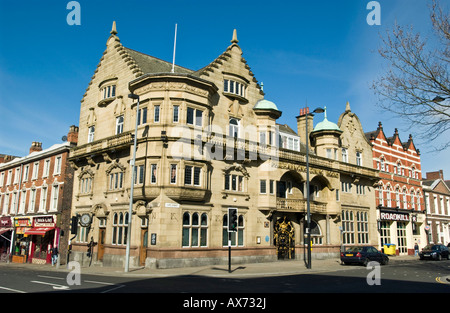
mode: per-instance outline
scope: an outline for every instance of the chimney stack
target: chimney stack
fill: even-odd
[[[34,152],[37,152],[42,151],[42,143],[40,142],[32,142],[32,144],[29,151],[30,154]]]
[[[426,175],[426,180],[433,180],[440,179],[444,180],[443,170],[441,168],[441,170],[433,172],[427,172]]]
[[[78,140],[78,137],[79,127],[72,125],[69,130],[67,137],[67,141],[72,144],[77,144]]]
[[[310,148],[311,148],[311,144],[309,136],[309,135],[313,130],[313,116],[309,114],[309,107],[305,107],[307,108],[301,108],[300,110],[300,114],[297,118],[297,132],[299,136],[302,143],[306,145],[306,140],[309,140],[308,143]],[[306,123],[308,123],[308,134],[304,133],[306,132]]]

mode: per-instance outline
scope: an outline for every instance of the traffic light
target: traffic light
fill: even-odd
[[[74,216],[72,216],[71,221],[71,233],[72,235],[76,235],[77,234],[78,224],[78,216],[76,215]]]
[[[231,232],[235,232],[237,231],[238,223],[237,208],[228,208],[228,231]]]

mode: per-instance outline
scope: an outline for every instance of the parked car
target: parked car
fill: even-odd
[[[383,265],[388,264],[389,258],[386,254],[382,253],[372,246],[351,246],[353,247],[348,247],[345,251],[341,252],[340,260],[345,264],[356,263],[361,264],[365,266],[371,261],[376,261]]]
[[[429,244],[423,248],[421,252],[419,252],[419,256],[421,260],[430,258],[428,259],[440,260],[443,258],[450,259],[450,254],[449,249],[445,246],[441,244]]]

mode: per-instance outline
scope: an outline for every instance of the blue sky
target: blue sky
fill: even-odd
[[[359,116],[365,132],[375,130],[381,120],[386,134],[390,137],[398,127],[401,140],[406,141],[410,133],[414,136],[414,129],[410,129],[400,120],[391,117],[377,108],[376,99],[370,87],[372,81],[381,74],[386,65],[377,53],[381,35],[397,21],[401,25],[412,25],[425,35],[430,33],[428,2],[421,0],[379,0],[381,11],[381,25],[368,26],[366,18],[370,11],[365,7],[370,0],[272,1],[181,1],[150,1],[138,0],[118,1],[80,0],[81,12],[81,25],[67,25],[66,18],[71,10],[66,9],[67,0],[25,1],[0,0],[0,154],[26,155],[32,141],[42,141],[44,149],[62,141],[61,137],[67,134],[70,125],[78,125],[80,102],[104,50],[113,19],[117,24],[118,35],[124,46],[168,61],[172,61],[174,28],[178,23],[176,64],[196,70],[210,63],[229,46],[233,31],[236,27],[243,55],[258,81],[263,82],[266,99],[273,101],[283,113],[279,121],[296,129],[295,117],[307,101],[310,107],[326,106],[329,120],[336,122],[349,100],[353,112]],[[427,143],[415,141],[422,154],[422,173],[443,169],[450,179],[450,151],[431,153]],[[322,116],[316,116],[315,123],[322,120]]]

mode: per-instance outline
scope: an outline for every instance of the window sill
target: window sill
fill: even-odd
[[[112,97],[111,97],[103,99],[98,102],[97,106],[101,107],[105,107],[110,104],[110,103],[116,99],[116,96]]]
[[[237,99],[242,102],[247,103],[250,101],[246,98],[240,95],[233,93],[229,92],[225,92],[224,90],[223,95],[225,96]]]

